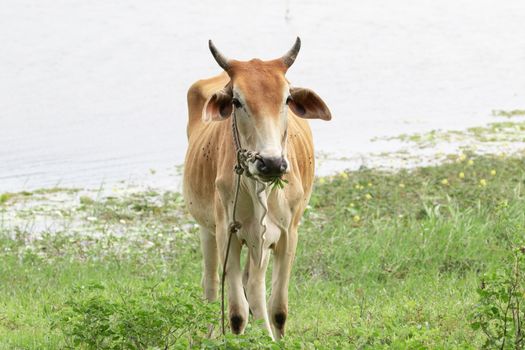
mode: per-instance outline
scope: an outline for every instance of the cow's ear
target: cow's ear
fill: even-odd
[[[302,118],[311,119],[331,120],[331,112],[325,103],[316,93],[309,89],[296,87],[292,87],[290,90],[290,99],[288,102],[289,107],[293,112],[293,113]]]
[[[215,93],[208,99],[204,105],[202,113],[202,117],[203,121],[207,122],[212,121],[221,121],[227,119],[231,115],[233,110],[232,101],[232,93],[231,88],[225,86],[225,88]]]

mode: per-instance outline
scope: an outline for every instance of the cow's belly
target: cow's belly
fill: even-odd
[[[200,226],[209,230],[215,233],[215,222],[214,187],[212,183],[206,183],[209,179],[202,179],[195,175],[191,177],[184,177],[183,192],[186,205],[191,215]]]

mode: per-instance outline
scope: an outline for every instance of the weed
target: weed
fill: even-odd
[[[217,310],[217,305],[204,302],[197,291],[193,288],[183,285],[177,288],[172,288],[168,291],[162,289],[161,283],[147,289],[136,291],[117,289],[117,298],[105,296],[105,286],[101,284],[93,284],[75,288],[71,296],[59,313],[59,317],[53,325],[64,334],[67,346],[72,348],[97,349],[149,349],[154,348],[165,349],[185,347],[190,347],[197,341],[204,338],[208,330],[208,325],[215,321]]]
[[[483,348],[518,349],[524,349],[525,315],[525,281],[522,276],[525,269],[525,248],[521,247],[513,250],[508,259],[507,265],[483,276],[480,286],[477,290],[479,300],[472,315],[471,327],[475,330],[482,330],[486,337]]]

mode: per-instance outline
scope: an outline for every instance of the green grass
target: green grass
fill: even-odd
[[[460,158],[448,164],[391,173],[365,169],[317,180],[314,193],[300,229],[300,237],[290,290],[290,312],[286,340],[272,345],[257,325],[248,327],[246,336],[206,339],[207,328],[210,323],[218,324],[219,305],[204,303],[200,297],[201,254],[195,226],[186,214],[179,193],[146,192],[110,197],[69,194],[78,197],[70,207],[60,209],[60,226],[37,238],[27,225],[7,225],[0,220],[0,349],[123,348],[204,348],[335,348],[459,349],[501,346],[502,339],[497,338],[498,321],[494,310],[512,302],[503,294],[503,304],[487,292],[499,286],[506,290],[515,260],[525,236],[525,164],[522,158],[485,157]],[[24,224],[32,220],[31,215],[46,213],[52,217],[56,211],[33,206],[14,210]],[[19,194],[0,196],[0,218],[9,214]],[[523,299],[523,282],[516,277],[515,300]],[[519,336],[514,328],[504,346],[513,348]],[[498,279],[489,277],[496,273],[504,277]],[[70,231],[73,222],[81,223]]]

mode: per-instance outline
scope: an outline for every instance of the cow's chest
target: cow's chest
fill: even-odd
[[[247,246],[251,249],[269,248],[278,242],[282,234],[286,234],[290,227],[298,199],[282,190],[272,189],[261,192],[257,196],[257,188],[252,191],[240,193],[237,205],[237,215],[236,219],[242,224],[242,228],[238,234],[238,238],[246,243]]]

